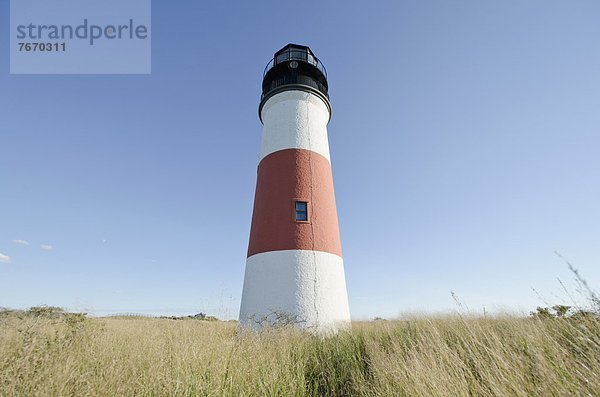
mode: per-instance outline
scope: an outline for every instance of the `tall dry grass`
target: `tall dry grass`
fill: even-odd
[[[490,318],[451,316],[443,318],[417,318],[409,320],[354,323],[351,331],[325,340],[289,329],[276,329],[257,335],[236,336],[235,323],[139,318],[88,319],[76,316],[47,317],[8,314],[0,318],[0,396],[346,396],[600,396],[600,320],[594,316],[579,316],[570,318],[516,317],[507,316]]]

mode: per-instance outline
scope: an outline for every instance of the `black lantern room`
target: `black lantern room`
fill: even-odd
[[[272,96],[283,91],[290,90],[301,90],[310,92],[320,96],[331,110],[328,93],[327,73],[325,67],[313,53],[309,47],[295,44],[288,44],[280,50],[276,52],[265,68],[263,76],[261,101],[259,107],[259,118],[264,103]]]

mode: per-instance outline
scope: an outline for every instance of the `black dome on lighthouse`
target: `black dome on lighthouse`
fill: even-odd
[[[330,109],[328,90],[327,73],[323,64],[314,54],[308,46],[293,44],[289,44],[276,52],[265,68],[263,75],[261,101],[259,107],[259,117],[264,103],[272,96],[278,93],[288,90],[301,90],[313,93],[321,97]]]

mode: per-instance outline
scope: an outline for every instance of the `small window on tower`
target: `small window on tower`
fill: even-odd
[[[308,203],[304,201],[296,201],[295,204],[295,220],[298,221],[308,221]]]

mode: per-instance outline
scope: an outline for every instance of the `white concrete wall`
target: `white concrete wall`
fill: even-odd
[[[279,314],[292,320],[297,327],[328,335],[349,326],[350,318],[343,263],[343,259],[337,255],[317,251],[295,250],[284,250],[256,254],[247,259],[240,315],[240,325],[244,328],[261,329],[261,323],[266,324],[273,323]]]
[[[262,109],[261,115],[263,123],[262,143],[259,161],[271,153],[280,150],[294,148],[311,150],[325,156],[329,161],[330,157],[327,130],[327,126],[330,116],[328,108],[321,98],[308,92],[297,90],[290,90],[275,95],[267,100]]]

